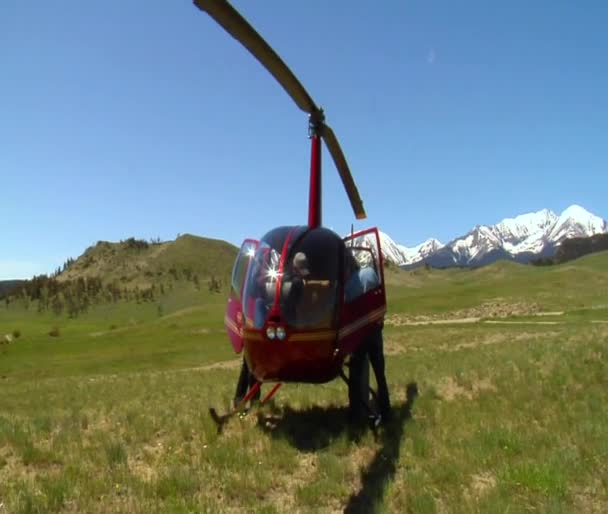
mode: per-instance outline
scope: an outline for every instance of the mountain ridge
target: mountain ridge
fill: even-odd
[[[416,246],[411,248],[398,244],[383,232],[379,233],[385,259],[404,268],[411,268],[426,264],[439,268],[455,266],[473,267],[485,265],[500,259],[512,260],[523,264],[538,258],[553,257],[561,244],[566,239],[589,237],[598,234],[608,233],[608,222],[574,203],[559,215],[546,208],[536,212],[521,214],[513,218],[506,218],[493,225],[477,225],[464,235],[455,238],[444,245],[436,239],[431,238]]]

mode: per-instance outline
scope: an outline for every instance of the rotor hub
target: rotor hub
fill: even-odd
[[[309,138],[321,136],[321,130],[324,125],[325,121],[325,117],[323,109],[319,108],[311,113],[309,116],[309,123],[308,132]]]

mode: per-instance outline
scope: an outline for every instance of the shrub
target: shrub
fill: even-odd
[[[16,330],[13,330],[12,334],[15,339],[19,338],[21,335],[21,331],[18,329],[14,329]]]
[[[48,334],[49,336],[54,337],[59,337],[60,335],[60,329],[57,327],[53,327]]]

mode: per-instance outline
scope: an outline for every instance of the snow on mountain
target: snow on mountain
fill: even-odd
[[[381,249],[383,254],[384,258],[395,264],[401,264],[405,262],[405,257],[402,250],[402,246],[395,243],[385,232],[379,231]]]
[[[556,249],[565,238],[588,237],[595,234],[608,233],[608,224],[605,220],[590,213],[579,205],[571,205],[558,216],[550,210],[546,209],[505,219],[494,225],[477,225],[469,232],[445,245],[434,239],[430,239],[412,248],[397,244],[386,233],[380,232],[382,251],[386,259],[401,266],[414,266],[424,261],[436,267],[455,266],[478,266],[500,259],[509,259],[525,262],[537,257],[553,255]]]
[[[567,238],[580,237],[588,237],[595,234],[608,232],[608,225],[606,221],[590,213],[583,208],[577,205],[572,205],[563,212],[549,233],[549,238],[551,241],[560,242]]]
[[[406,265],[424,260],[429,255],[443,247],[442,243],[436,239],[430,239],[412,248],[395,243],[389,235],[379,230],[381,250],[384,258],[393,264],[402,265]],[[366,235],[355,239],[355,245],[362,245],[375,246],[375,242],[370,239],[374,236]]]
[[[434,238],[432,238],[412,248],[408,248],[402,245],[398,245],[404,258],[403,262],[398,264],[406,265],[418,262],[423,260],[428,256],[445,246],[438,240]]]
[[[536,253],[541,251],[547,242],[545,241],[547,229],[555,224],[558,218],[553,212],[547,209],[544,209],[535,213],[531,213],[520,215],[514,218],[507,218],[494,226],[496,231],[502,242],[502,246],[508,253],[515,254],[525,252],[531,252]]]

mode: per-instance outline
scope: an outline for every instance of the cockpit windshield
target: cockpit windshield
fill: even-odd
[[[339,268],[339,261],[341,254],[341,239],[331,231],[323,228],[309,229],[305,227],[281,227],[266,234],[261,240],[249,270],[244,293],[244,312],[247,323],[255,328],[261,328],[272,315],[296,329],[314,329],[331,328],[335,325]]]

